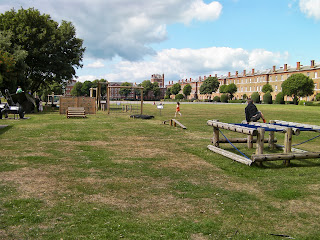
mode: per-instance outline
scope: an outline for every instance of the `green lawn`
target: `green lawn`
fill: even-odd
[[[298,239],[320,239],[320,159],[292,161],[290,167],[285,167],[280,161],[267,163],[260,167],[254,165],[250,167],[236,162],[211,152],[206,148],[212,136],[212,128],[206,125],[206,120],[213,119],[231,123],[241,122],[244,118],[244,105],[211,104],[207,105],[190,105],[181,103],[182,117],[177,117],[188,130],[163,125],[161,121],[173,118],[176,105],[165,104],[160,116],[156,106],[144,104],[145,114],[156,115],[153,120],[130,119],[126,113],[112,112],[109,116],[104,112],[99,112],[95,115],[89,115],[87,119],[67,119],[65,115],[60,115],[56,112],[25,115],[31,119],[21,120],[0,120],[0,125],[10,125],[0,131],[0,239],[200,239],[284,239],[271,234],[282,234]],[[268,120],[277,119],[320,125],[320,108],[316,107],[285,105],[262,105],[258,107]],[[298,148],[313,151],[320,151],[320,137]],[[293,144],[298,143],[318,135],[304,132],[297,136],[293,136]],[[237,144],[240,150],[249,155],[255,151],[246,149],[246,144]],[[283,140],[283,134],[279,133],[275,135],[281,145]],[[233,151],[231,145],[223,144],[222,148]],[[223,130],[227,136],[242,136]]]

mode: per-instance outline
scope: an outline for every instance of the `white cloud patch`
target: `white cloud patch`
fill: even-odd
[[[98,60],[93,63],[87,65],[88,68],[101,68],[105,67],[105,66],[102,61],[103,60]]]
[[[161,42],[167,39],[167,25],[179,22],[187,24],[192,21],[213,21],[220,17],[222,6],[217,0],[206,4],[203,0],[154,0],[150,1],[140,0],[68,0],[43,1],[41,0],[6,0],[7,4],[0,4],[0,9],[5,9],[10,1],[10,8],[14,7],[19,10],[20,6],[25,8],[32,7],[38,9],[43,13],[47,13],[55,20],[59,22],[63,19],[72,22],[76,27],[79,37],[84,39],[84,43],[87,48],[87,57],[92,57],[105,59],[109,59],[118,56],[128,60],[138,60],[147,55],[153,55],[157,53],[150,46],[150,44]]]
[[[320,1],[318,0],[300,0],[299,5],[301,11],[309,17],[311,18],[315,18],[316,20],[320,20]]]
[[[241,48],[215,47],[210,48],[196,49],[170,49],[162,50],[149,61],[141,61],[137,62],[123,61],[113,65],[111,69],[111,73],[104,76],[102,76],[110,81],[119,81],[142,82],[143,80],[150,79],[151,74],[158,73],[165,73],[165,81],[175,81],[180,79],[191,78],[196,79],[198,76],[219,74],[218,76],[227,74],[228,70],[234,73],[237,71],[241,72],[245,69],[251,71],[252,67],[256,69],[256,71],[271,68],[272,66],[286,63],[289,57],[288,53],[271,52],[263,49],[257,49],[250,51]]]

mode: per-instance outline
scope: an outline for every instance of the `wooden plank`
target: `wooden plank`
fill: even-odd
[[[284,153],[289,153],[291,152],[292,142],[292,135],[293,133],[292,128],[287,128],[285,135],[284,142]],[[290,164],[290,160],[285,160],[284,163],[287,166],[291,165]]]
[[[247,143],[248,139],[249,138],[228,138],[228,140],[232,143]],[[228,143],[228,141],[227,140],[223,138],[219,138],[219,143]],[[256,143],[257,139],[255,138],[254,137],[251,141],[253,142],[251,143]],[[269,141],[269,139],[265,138],[264,141],[264,143],[268,143]],[[273,140],[276,142],[277,142],[277,139]],[[212,137],[212,141],[213,143],[213,139]],[[250,136],[249,134],[248,137]]]
[[[228,130],[245,134],[250,135],[257,135],[257,130],[253,128],[250,128],[236,125],[227,123],[223,123],[215,120],[208,120],[207,123],[207,125],[224,129]]]
[[[298,127],[311,128],[314,130],[312,131],[320,132],[320,126],[316,125],[304,124],[302,123],[292,122],[277,120],[272,120],[276,123],[281,124],[288,125],[288,127]]]
[[[175,127],[177,123],[181,128],[186,129],[188,128],[186,127],[177,120],[176,119],[172,119],[174,123],[174,125]]]
[[[287,129],[287,127],[280,126],[271,124],[255,122],[251,122],[247,124],[260,127],[264,127],[268,128],[283,131],[281,132],[285,133]],[[300,134],[300,130],[297,128],[293,128],[292,131],[293,129],[293,134],[298,136]]]
[[[224,156],[241,163],[250,166],[252,162],[250,159],[246,158],[230,152],[226,150],[216,147],[212,145],[208,145],[207,147],[209,150]]]
[[[303,159],[320,158],[320,152],[310,152],[296,153],[290,152],[292,153],[288,153],[270,154],[263,154],[257,155],[255,154],[251,156],[251,158],[254,162],[273,161],[280,160],[284,160],[289,161],[293,159],[300,160],[298,159]]]

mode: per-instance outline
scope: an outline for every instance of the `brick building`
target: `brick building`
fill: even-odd
[[[304,74],[312,79],[313,79],[315,86],[314,95],[305,98],[305,100],[312,100],[316,94],[320,92],[320,64],[315,64],[315,60],[311,60],[311,64],[307,66],[304,66],[297,62],[295,67],[291,67],[286,64],[284,66],[277,69],[274,65],[272,69],[268,69],[263,71],[256,71],[253,69],[248,73],[245,69],[240,74],[237,70],[233,76],[230,71],[228,75],[217,77],[221,87],[221,85],[234,83],[237,87],[238,91],[234,95],[236,99],[242,99],[243,95],[245,94],[250,97],[253,92],[259,92],[261,97],[263,94],[261,90],[263,86],[268,83],[272,86],[273,90],[272,94],[273,100],[277,94],[282,91],[281,84],[289,77],[293,74],[300,73]],[[207,99],[208,96],[200,94],[199,90],[201,85],[206,78],[206,75],[196,80],[192,79],[178,80],[178,82],[181,86],[181,89],[183,89],[185,85],[190,84],[192,87],[192,91],[188,98],[190,99],[194,98],[203,99]],[[222,95],[220,94],[218,89],[217,93],[212,93],[211,98]],[[175,83],[173,81],[169,81],[168,88],[172,86]],[[285,101],[286,100],[292,100],[291,97],[286,97]]]

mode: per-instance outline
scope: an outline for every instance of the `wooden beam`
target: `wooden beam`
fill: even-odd
[[[285,135],[284,142],[284,153],[289,153],[291,152],[292,142],[292,135],[293,133],[292,128],[287,128]],[[284,163],[287,166],[291,165],[290,164],[290,160],[285,160]]]
[[[251,122],[247,124],[260,127],[262,127],[278,130],[283,131],[281,132],[285,133],[287,129],[287,127],[280,126],[271,124],[255,122]],[[293,128],[292,130],[294,135],[298,135],[297,136],[300,134],[300,130],[297,128]]]
[[[316,125],[304,124],[300,123],[292,122],[277,120],[272,120],[276,123],[286,125],[289,127],[300,127],[311,128],[314,130],[312,131],[320,132],[320,126]]]
[[[250,166],[252,162],[250,159],[246,158],[230,152],[226,150],[216,147],[212,145],[208,145],[207,147],[209,150],[224,156],[236,161],[247,165]]]
[[[249,138],[228,138],[228,140],[232,143],[247,143],[248,139]],[[228,141],[227,140],[223,138],[219,138],[219,143],[228,143]],[[254,137],[251,141],[251,143],[256,143],[257,141],[256,137],[255,139]],[[264,141],[264,143],[268,143],[269,141],[269,139],[265,138]],[[212,143],[214,143],[213,137],[212,139]],[[277,139],[273,140],[276,142],[277,142]],[[248,137],[250,136],[252,135],[248,135]]]
[[[290,152],[292,153],[288,153],[270,154],[263,154],[257,155],[255,154],[251,156],[252,161],[257,162],[269,161],[284,160],[289,161],[293,159],[303,159],[320,158],[320,152],[310,152],[298,153],[294,153]]]
[[[232,124],[219,122],[215,120],[208,120],[207,123],[207,125],[219,128],[228,130],[245,134],[250,135],[257,135],[257,130],[253,128],[250,128],[236,125]]]

